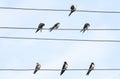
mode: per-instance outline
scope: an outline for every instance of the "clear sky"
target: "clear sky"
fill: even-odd
[[[76,68],[84,69],[89,68],[90,63],[93,62],[95,63],[95,67],[96,69],[105,68],[120,68],[120,62],[119,64],[120,54],[119,52],[120,48],[120,43],[109,43],[87,42],[81,42],[59,41],[54,41],[20,40],[16,40],[0,39],[0,69],[4,68],[5,69],[9,68],[34,69],[37,61],[38,62],[40,63],[43,69],[47,68],[58,69],[62,68],[63,62],[67,60],[68,66],[69,64],[68,69],[78,69]],[[120,18],[120,14],[108,14],[92,13],[88,13],[74,12],[70,17],[68,16],[69,12],[57,12],[37,11],[33,11],[11,10],[4,10],[0,9],[0,25],[1,27],[5,26],[10,27],[26,27],[37,28],[38,24],[42,22],[46,24],[45,27],[48,28],[52,27],[55,23],[59,22],[61,23],[60,28],[68,28],[81,29],[86,22],[90,23],[90,28],[93,29],[100,29],[109,28],[107,29],[116,28],[120,28],[119,24]],[[79,10],[83,9],[88,10],[102,10],[119,11],[120,9],[119,0],[64,0],[12,0],[0,0],[0,6],[3,7],[15,7],[32,8],[45,9],[43,8],[50,9],[70,9],[71,4],[77,5],[77,9]],[[119,79],[120,77],[120,71],[92,71],[89,76],[85,76],[87,71],[66,71],[61,77],[59,71],[38,71],[34,76],[33,71],[16,72],[14,71],[0,71],[0,78],[3,79],[58,79]],[[41,32],[35,33],[36,30],[16,30],[0,29],[0,36],[13,36],[26,37],[45,38],[49,37],[50,38],[62,38],[85,39],[111,39],[115,40],[120,39],[120,34],[119,36],[120,31],[87,31],[83,34],[78,31],[59,31],[55,30],[52,32],[47,31],[49,30],[43,30],[42,34]]]

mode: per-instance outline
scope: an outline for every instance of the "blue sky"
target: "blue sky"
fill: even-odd
[[[56,69],[56,68],[60,69],[62,66],[64,61],[68,61],[68,69],[81,68],[85,69],[89,67],[90,63],[93,62],[95,63],[95,67],[96,69],[103,68],[120,68],[119,57],[119,51],[120,43],[108,43],[86,42],[81,42],[59,41],[48,41],[26,40],[16,40],[0,39],[0,49],[1,47],[0,54],[0,61],[1,63],[0,68],[31,68],[31,69],[35,68],[36,62],[38,62],[43,66],[40,68],[51,68]],[[83,13],[77,12],[73,13],[69,18],[68,16],[69,12],[55,12],[33,11],[11,10],[0,10],[0,26],[15,27],[28,27],[35,28],[37,27],[39,23],[44,22],[46,28],[52,27],[55,23],[59,22],[61,23],[60,28],[72,28],[81,29],[86,22],[90,23],[91,27],[89,28],[93,29],[97,29],[102,28],[100,29],[109,28],[107,29],[114,28],[120,28],[118,23],[119,23],[120,14],[110,14],[88,13]],[[90,1],[86,0],[22,0],[18,1],[14,0],[0,0],[0,3],[2,7],[14,7],[35,8],[48,8],[53,9],[51,8],[58,9],[69,9],[72,4],[77,5],[78,10],[82,9],[89,10],[102,10],[119,11],[119,6],[120,8],[119,1],[117,0],[94,0]],[[60,72],[56,71],[56,72],[41,71],[37,72],[34,76],[33,71],[18,72],[10,71],[0,71],[1,76],[0,77],[2,79],[36,79],[74,79],[72,78],[81,79],[116,79],[120,78],[120,72],[118,71],[94,71],[88,76],[85,75],[87,71],[67,71],[61,76],[59,76]],[[42,34],[41,32],[35,33],[35,30],[14,30],[0,29],[0,36],[12,36],[27,37],[44,38],[42,37],[48,38],[46,37],[55,38],[63,38],[84,39],[114,39],[112,40],[120,39],[119,31],[87,31],[83,34],[78,31],[54,31],[50,33],[48,30],[43,30]]]

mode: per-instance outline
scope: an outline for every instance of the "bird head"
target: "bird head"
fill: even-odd
[[[60,24],[58,21],[56,24]]]
[[[65,64],[67,64],[66,60],[64,63]]]
[[[38,62],[35,64],[40,65]]]
[[[45,23],[40,23],[44,26],[45,26]]]
[[[60,23],[58,22],[54,25],[56,26],[60,26]]]
[[[74,6],[76,5],[71,5],[71,8],[70,9],[75,11],[77,6],[78,5]]]
[[[90,27],[90,24],[89,23],[85,23],[86,26]]]
[[[91,64],[95,65],[93,61]]]

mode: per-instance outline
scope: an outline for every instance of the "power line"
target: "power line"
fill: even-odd
[[[9,7],[0,7],[0,9],[8,9],[19,10],[23,10],[36,11],[69,11],[71,10],[61,9],[44,9],[30,8],[23,8]],[[76,12],[81,12],[94,13],[120,13],[120,11],[103,11],[95,10],[97,11],[93,10],[76,10]]]
[[[40,40],[49,41],[47,40],[52,41],[76,41],[81,42],[79,41],[84,42],[120,42],[120,40],[94,40],[80,39],[64,39],[50,38],[37,38],[23,37],[0,37],[0,39],[15,39],[24,40],[22,39],[26,40],[24,39],[29,40]]]
[[[0,71],[33,71],[35,69],[0,69]],[[96,71],[120,71],[120,69],[93,69]],[[40,69],[40,71],[61,71],[61,69]],[[85,71],[89,69],[87,69],[67,69],[67,71]]]
[[[29,29],[27,30],[32,29],[38,29],[36,28],[31,28],[19,27],[0,27],[0,29]],[[98,30],[105,31],[103,30],[108,31],[113,31],[111,30],[116,31],[120,31],[120,29],[87,29],[90,30],[96,30],[96,31]],[[83,29],[79,29],[67,28],[62,28],[60,29],[56,29],[59,30],[79,30],[79,31]],[[48,28],[44,28],[41,30],[51,30]]]

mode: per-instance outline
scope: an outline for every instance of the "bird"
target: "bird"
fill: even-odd
[[[40,71],[41,65],[39,63],[36,63],[36,65],[35,69],[33,73],[34,75],[39,69]]]
[[[73,5],[71,5],[70,10],[71,8],[71,13],[70,11],[69,16],[74,12],[76,11],[76,7]]]
[[[83,29],[79,32],[83,32],[84,33],[87,29],[88,31],[88,27],[90,27],[90,24],[89,23],[85,23]]]
[[[95,64],[92,62],[89,68],[87,73],[85,74],[88,75],[89,75],[89,74],[93,69],[94,71]]]
[[[65,61],[62,68],[60,75],[62,75],[64,73],[68,66],[67,62]]]
[[[50,32],[54,29],[58,29],[60,25],[60,23],[58,21],[54,26],[50,28]]]
[[[44,25],[45,27],[45,24],[44,23],[40,23],[38,26],[38,27],[35,33],[37,33],[40,29],[41,33]]]

